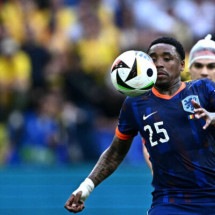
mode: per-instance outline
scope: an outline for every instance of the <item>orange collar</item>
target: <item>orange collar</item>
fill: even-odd
[[[179,88],[174,94],[170,96],[171,95],[165,95],[158,92],[156,88],[153,87],[152,90],[153,94],[158,97],[164,99],[168,100],[172,98],[186,87],[186,84],[183,82],[182,82],[180,87]]]

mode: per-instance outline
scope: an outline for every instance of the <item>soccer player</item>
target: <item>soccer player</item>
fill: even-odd
[[[85,199],[89,196],[93,189],[114,172],[125,157],[132,143],[133,138],[139,132],[145,141],[145,145],[149,153],[151,162],[153,169],[152,184],[154,188],[151,207],[148,212],[148,215],[171,215],[175,214],[186,215],[215,214],[215,148],[215,83],[205,79],[187,82],[181,82],[180,74],[184,68],[184,62],[185,54],[182,45],[176,39],[169,37],[162,37],[153,41],[149,46],[148,53],[152,58],[158,70],[158,77],[155,86],[149,91],[138,97],[127,97],[124,102],[120,112],[118,124],[112,143],[103,153],[95,166],[89,175],[71,195],[65,204],[65,208],[71,212],[79,212],[83,210]]]
[[[212,35],[208,34],[205,38],[198,41],[192,48],[190,52],[188,64],[191,77],[192,80],[196,80],[202,78],[206,78],[210,79],[215,82],[215,41],[212,40]],[[148,152],[143,141],[143,152],[144,158],[147,164],[151,170],[152,172],[152,166],[150,161]]]
[[[213,35],[208,34],[205,38],[198,41],[192,48],[190,52],[189,59],[189,69],[192,81],[193,80],[194,80],[202,78],[208,78],[215,82],[215,41],[211,40],[212,36]]]

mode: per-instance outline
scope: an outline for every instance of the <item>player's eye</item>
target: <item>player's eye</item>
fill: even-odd
[[[215,63],[211,63],[207,65],[207,67],[210,71],[211,70],[215,69]]]
[[[193,66],[194,67],[197,69],[199,69],[203,68],[204,65],[200,63],[194,63]]]
[[[164,60],[166,62],[170,61],[171,59],[169,57],[165,57]]]
[[[154,63],[155,62],[156,62],[157,59],[155,57],[151,57]]]
[[[210,70],[215,69],[215,63],[204,64],[198,63],[194,63],[193,66],[194,67],[197,69],[202,69],[204,67],[208,67],[206,68]]]

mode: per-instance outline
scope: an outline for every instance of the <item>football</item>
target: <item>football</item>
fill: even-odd
[[[116,90],[123,94],[127,96],[138,96],[142,94],[152,88],[156,81],[157,77],[157,70],[150,56],[144,52],[140,51],[133,50],[129,50],[124,52],[117,57],[114,61],[111,67],[111,79],[112,83]]]

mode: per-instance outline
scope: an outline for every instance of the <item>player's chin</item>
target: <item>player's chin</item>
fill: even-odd
[[[168,83],[169,83],[169,81],[167,77],[166,76],[164,77],[163,75],[162,77],[158,77],[156,81],[155,85],[164,85]]]
[[[163,73],[158,73],[157,78],[157,80],[155,81],[166,79],[168,78],[168,75]]]

